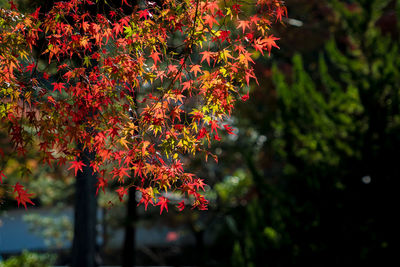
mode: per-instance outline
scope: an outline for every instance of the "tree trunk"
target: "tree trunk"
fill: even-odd
[[[134,187],[130,187],[128,195],[127,212],[125,224],[125,235],[122,259],[122,267],[130,267],[135,266],[135,233],[136,229],[135,225],[137,220],[137,215],[136,206],[137,204],[135,196],[136,189]]]
[[[130,267],[135,266],[135,241],[136,223],[138,219],[136,207],[137,205],[136,198],[135,193],[136,195],[136,188],[133,186],[129,188],[128,195],[127,212],[125,222],[125,234],[123,250],[122,259],[122,267]],[[138,123],[137,122],[137,92],[133,92],[132,96],[134,104],[133,110],[130,111],[130,115],[134,124]],[[135,179],[134,171],[131,171],[131,178]],[[132,5],[136,5],[137,1],[133,1]],[[137,135],[137,132],[133,133]]]
[[[90,166],[90,162],[94,159],[94,153],[90,153],[85,149],[81,157],[82,162],[87,166],[82,167],[83,172],[79,171],[76,178],[75,206],[74,231],[74,235],[72,253],[72,267],[95,267],[96,265],[95,257],[96,253],[96,228],[97,212],[96,181],[96,176],[93,172],[93,170]]]

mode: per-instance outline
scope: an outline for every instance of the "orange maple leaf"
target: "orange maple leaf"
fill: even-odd
[[[202,63],[205,59],[210,67],[210,59],[213,55],[213,52],[207,51],[202,51],[204,52],[199,53],[203,55],[200,63]]]
[[[203,73],[202,69],[201,71],[201,66],[199,65],[193,65],[190,70],[190,72],[194,72],[194,76],[197,77],[197,74],[198,72]]]
[[[237,29],[242,28],[243,34],[244,34],[246,28],[250,28],[250,22],[245,20],[241,20],[237,22],[239,22],[238,28],[237,26]]]
[[[213,26],[214,23],[218,25],[220,24],[215,20],[215,16],[213,16],[208,14],[203,17],[204,21],[205,24],[209,24],[208,25],[212,30]]]

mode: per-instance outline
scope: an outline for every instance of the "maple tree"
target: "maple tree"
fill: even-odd
[[[240,1],[166,0],[161,3],[146,1],[144,6],[133,8],[134,12],[125,15],[122,6],[131,4],[123,0],[120,8],[111,7],[108,13],[89,14],[86,8],[96,4],[89,0],[71,0],[55,3],[49,12],[42,13],[40,7],[32,14],[22,15],[11,1],[11,10],[0,9],[0,120],[8,132],[16,154],[23,156],[29,147],[38,144],[43,163],[66,165],[76,174],[85,166],[81,157],[84,149],[96,155],[89,165],[98,174],[97,193],[107,187],[109,181],[117,181],[120,185],[116,192],[122,202],[129,188],[133,187],[142,194],[139,204],[160,206],[160,215],[164,209],[168,211],[168,199],[163,191],[179,192],[191,202],[191,207],[206,210],[208,202],[202,193],[205,183],[184,169],[183,155],[203,154],[206,160],[210,157],[217,158],[207,150],[211,140],[221,140],[218,133],[225,130],[229,134],[234,134],[231,127],[225,122],[232,112],[236,100],[248,100],[248,87],[251,79],[256,79],[252,65],[255,53],[270,54],[278,39],[270,33],[271,24],[282,19],[287,12],[281,0]],[[19,205],[33,204],[23,186],[18,183],[13,187]],[[176,209],[183,210],[186,202],[180,202]],[[7,180],[1,171],[0,183]]]

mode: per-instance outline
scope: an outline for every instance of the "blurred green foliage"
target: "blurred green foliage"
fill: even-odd
[[[220,242],[231,244],[231,261],[219,261],[227,266],[286,266],[303,264],[309,266],[344,266],[350,264],[369,266],[387,264],[394,260],[396,241],[393,235],[396,226],[392,219],[396,201],[395,183],[400,174],[398,151],[400,147],[400,72],[399,41],[400,1],[385,0],[345,1],[296,1],[287,1],[289,17],[303,20],[295,26],[280,29],[281,49],[271,61],[277,63],[269,68],[270,63],[264,59],[258,60],[265,65],[258,70],[265,75],[260,82],[263,86],[253,89],[250,103],[246,103],[235,113],[234,124],[238,129],[238,139],[221,144],[222,152],[220,159],[221,170],[214,173],[220,180],[214,187],[217,192],[220,208],[224,213],[225,231],[220,231]],[[235,187],[236,172],[242,173],[240,189]]]
[[[5,261],[4,262],[0,262],[0,267],[43,267],[52,266],[55,260],[55,256],[50,254],[41,254],[25,251],[20,255],[11,257]]]

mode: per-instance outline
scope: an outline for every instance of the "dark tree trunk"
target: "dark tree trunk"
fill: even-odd
[[[74,234],[72,253],[72,267],[95,267],[96,265],[95,259],[96,253],[96,228],[97,212],[96,181],[96,176],[93,172],[93,170],[90,166],[90,162],[94,159],[94,153],[90,153],[85,149],[81,157],[82,162],[86,165],[82,168],[84,172],[78,171],[76,179],[75,205]]]
[[[135,240],[136,224],[138,217],[136,208],[137,204],[136,199],[136,188],[133,186],[129,188],[128,195],[127,210],[125,222],[125,234],[123,250],[122,259],[122,267],[130,267],[135,266]],[[130,114],[133,123],[136,124],[137,122],[137,92],[133,92],[131,96],[132,96],[134,104],[133,111],[131,108]],[[134,183],[135,178],[134,171],[131,172],[131,177]],[[133,1],[132,5],[136,5],[138,1]],[[137,134],[137,132],[134,133]]]
[[[201,230],[194,230],[196,252],[198,256],[198,262],[199,266],[205,266],[205,259],[204,240],[204,229],[199,229]]]
[[[135,233],[136,229],[135,225],[137,220],[137,215],[136,206],[137,204],[135,196],[136,189],[134,187],[130,187],[128,195],[127,212],[125,224],[125,235],[122,259],[122,267],[130,267],[135,266]]]

